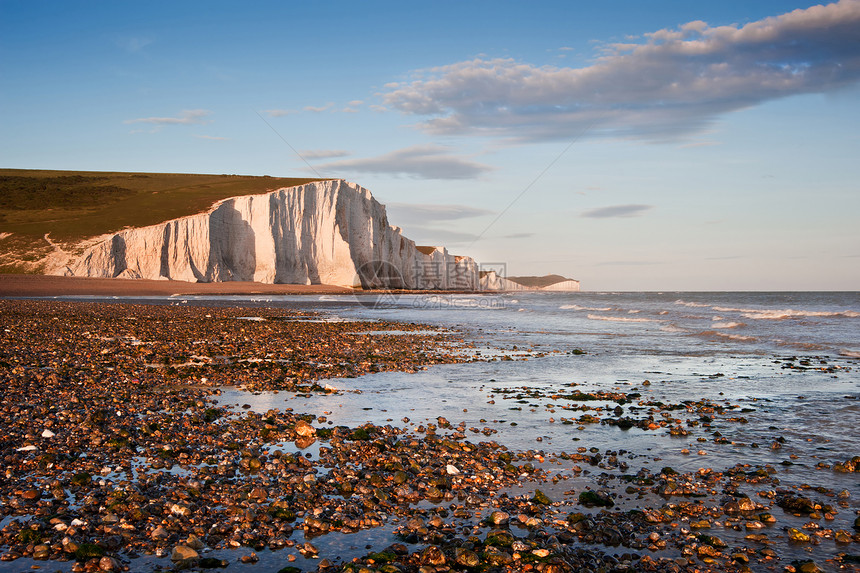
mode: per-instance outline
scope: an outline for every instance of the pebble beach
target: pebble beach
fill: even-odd
[[[503,437],[512,419],[473,418],[465,402],[419,419],[382,417],[366,423],[341,423],[336,406],[361,399],[366,411],[379,404],[362,393],[363,379],[399,372],[407,384],[422,373],[489,363],[517,362],[535,364],[571,350],[499,344],[489,352],[469,333],[435,324],[380,320],[341,320],[303,309],[200,303],[192,305],[0,299],[0,414],[3,418],[0,543],[0,570],[93,571],[209,570],[402,572],[493,571],[854,571],[860,566],[857,473],[860,459],[848,450],[826,460],[799,452],[773,463],[786,441],[774,430],[772,440],[742,443],[718,425],[755,427],[758,411],[694,396],[673,402],[649,398],[649,379],[629,388],[522,388],[495,380],[488,408],[542,410],[555,430],[583,436],[565,444],[534,434],[531,448],[509,446]],[[589,442],[586,427],[685,442],[675,462],[623,443]],[[730,466],[709,456],[729,442],[756,455]],[[792,367],[841,374],[852,366],[821,358],[816,363],[784,362]],[[793,465],[810,467],[813,480],[793,484],[783,473]],[[261,398],[285,400],[280,407],[259,407]]]

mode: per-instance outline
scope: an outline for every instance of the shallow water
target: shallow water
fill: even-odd
[[[860,478],[815,466],[842,461],[860,453],[860,297],[857,293],[634,293],[554,293],[484,297],[477,295],[427,297],[405,296],[379,309],[348,299],[318,300],[311,307],[332,317],[397,320],[460,328],[483,349],[504,348],[549,353],[542,357],[439,366],[411,374],[391,372],[325,382],[343,391],[339,394],[298,397],[284,393],[249,394],[228,389],[221,397],[222,403],[245,403],[258,411],[286,407],[327,416],[327,424],[354,426],[367,422],[397,425],[413,432],[443,416],[455,426],[464,421],[468,440],[494,440],[513,450],[538,450],[548,455],[576,451],[578,447],[596,448],[604,455],[623,451],[628,474],[644,467],[656,472],[667,465],[683,473],[709,467],[719,472],[743,463],[753,467],[771,466],[783,487],[811,484],[851,492],[850,505],[821,527],[850,530],[860,501]],[[669,412],[690,434],[672,437],[667,430],[622,429],[598,423],[567,423],[584,412],[564,409],[575,404],[604,410],[587,410],[601,419],[614,417],[615,402],[577,402],[557,397],[572,392],[613,391],[641,395],[622,406],[623,415],[643,416],[657,404],[686,406]],[[844,549],[830,541],[814,547],[793,546],[774,531],[783,564],[795,559],[825,559]],[[612,469],[588,468],[592,475],[540,486],[558,501],[565,490],[593,482],[595,473],[614,474]],[[717,533],[732,545],[744,545],[747,532],[721,528]],[[702,419],[702,408],[725,407],[706,427],[685,425]],[[777,528],[800,527],[809,519],[796,518],[779,512]],[[570,476],[571,462],[556,462],[558,474]],[[618,504],[632,509],[645,501],[633,499]],[[295,304],[291,301],[269,300],[263,305]],[[526,494],[535,484],[524,484]],[[652,414],[660,421],[659,407]]]

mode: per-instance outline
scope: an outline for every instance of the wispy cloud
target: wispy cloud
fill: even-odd
[[[317,113],[320,113],[331,110],[334,106],[334,103],[330,102],[322,106],[307,106],[303,108],[306,111]]]
[[[720,115],[780,98],[800,94],[831,92],[860,81],[860,0],[842,0],[836,3],[811,7],[745,24],[712,27],[698,20],[674,29],[659,30],[624,44],[604,45],[601,57],[592,65],[580,68],[531,65],[510,59],[491,59],[483,57],[417,72],[414,82],[386,85],[383,103],[406,114],[426,117],[419,127],[433,134],[486,135],[529,141],[568,138],[579,133],[669,141],[703,131]]]
[[[389,216],[394,223],[402,226],[414,223],[424,225],[434,222],[446,222],[491,214],[493,211],[481,208],[454,204],[414,204],[390,202],[385,205]]]
[[[183,110],[178,117],[149,117],[133,119],[124,121],[125,124],[145,123],[159,125],[177,125],[206,124],[212,121],[206,118],[212,114],[207,110],[197,109],[195,110]]]
[[[584,212],[581,216],[588,218],[607,218],[634,217],[642,215],[647,211],[654,208],[652,205],[632,204],[623,205],[609,206],[595,209]]]
[[[360,107],[365,103],[361,100],[352,100],[343,108],[340,111],[344,113],[358,113]]]
[[[500,238],[504,239],[522,239],[529,238],[535,236],[535,233],[515,233],[511,234],[505,235]]]
[[[270,110],[266,110],[262,111],[270,117],[281,117],[292,114],[297,113],[297,112],[293,110],[275,109],[271,109]]]
[[[307,160],[320,159],[328,159],[332,158],[345,157],[350,155],[349,151],[341,150],[335,150],[322,149],[318,150],[302,150],[298,153]]]
[[[708,147],[718,145],[720,145],[720,142],[712,141],[698,141],[696,142],[692,142],[684,144],[679,147],[683,148],[687,148]]]
[[[403,175],[423,179],[471,179],[491,170],[489,166],[464,159],[449,153],[447,148],[436,145],[417,145],[372,158],[356,159],[337,161],[318,166],[320,170],[332,172],[345,171],[350,172]]]

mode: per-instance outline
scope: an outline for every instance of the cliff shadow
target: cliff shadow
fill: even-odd
[[[208,264],[203,282],[222,281],[253,281],[256,268],[256,237],[252,226],[231,203],[225,203],[210,214],[209,227],[209,251]]]
[[[159,276],[171,279],[170,266],[171,228],[173,224],[169,223],[164,225],[164,229],[162,239],[162,243],[160,259],[160,265]],[[199,273],[195,273],[196,277]]]
[[[303,216],[305,210],[310,209],[317,215],[313,217],[302,216],[301,230],[302,258],[300,263],[307,276],[308,284],[322,284],[318,262],[320,254],[317,249],[318,245],[320,205],[323,194],[318,193],[314,188],[306,187],[303,204]]]
[[[112,278],[116,278],[127,269],[127,261],[126,257],[127,253],[127,245],[125,239],[118,234],[117,234],[112,237],[111,242],[110,257],[113,264]]]
[[[319,273],[314,263],[307,262],[309,258],[303,251],[307,244],[313,244],[313,239],[304,228],[305,213],[311,208],[315,208],[314,197],[306,188],[301,201],[289,201],[281,194],[272,194],[269,199],[270,224],[274,244],[275,270],[274,282],[278,284],[321,284]],[[299,209],[301,213],[301,222],[297,228],[292,209]],[[308,202],[313,206],[308,208]]]

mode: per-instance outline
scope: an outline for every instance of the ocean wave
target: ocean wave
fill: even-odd
[[[768,310],[745,308],[722,307],[713,307],[713,309],[719,312],[735,312],[740,313],[745,318],[756,320],[779,320],[791,318],[822,317],[831,317],[860,318],[860,312],[852,311],[819,311],[788,309]]]
[[[567,304],[559,307],[560,309],[565,310],[578,310],[598,312],[603,312],[610,311],[611,307],[600,308],[590,307],[584,307],[579,305],[573,304]]]
[[[676,325],[672,324],[668,324],[661,327],[660,330],[666,332],[671,332],[680,333],[689,332],[689,331]]]
[[[828,348],[819,344],[804,342],[800,342],[788,341],[780,339],[776,339],[774,342],[778,345],[781,346],[793,348],[801,350],[812,351],[816,351],[825,350]]]
[[[802,311],[790,309],[778,310],[741,313],[746,318],[768,320],[777,320],[789,318],[820,317],[833,317],[856,318],[860,317],[860,313],[849,311],[838,312],[816,311]]]
[[[721,329],[729,329],[747,326],[743,323],[735,322],[723,322],[715,320],[712,324],[712,328]]]
[[[589,314],[588,313],[587,318],[593,320],[597,320],[617,322],[664,322],[664,321],[655,319],[641,318],[618,317],[610,316],[601,316]]]
[[[841,349],[839,353],[841,357],[842,356],[853,358],[860,358],[860,351],[856,351],[845,349]]]
[[[712,330],[700,333],[701,336],[710,337],[718,337],[743,342],[756,342],[758,339],[752,336],[747,336],[735,334],[731,334]]]
[[[691,302],[684,301],[679,299],[675,301],[675,304],[690,307],[698,307],[707,308],[712,306],[708,304],[707,304]]]

